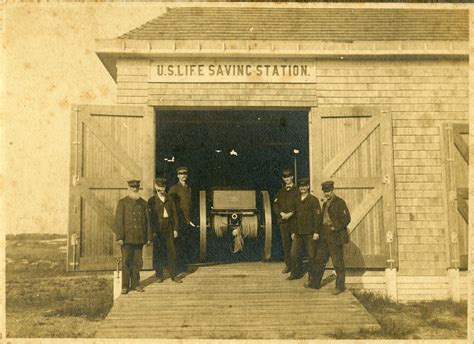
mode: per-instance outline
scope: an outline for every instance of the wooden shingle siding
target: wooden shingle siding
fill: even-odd
[[[413,60],[383,61],[317,60],[316,65],[317,75],[315,84],[302,84],[174,83],[168,84],[148,83],[148,62],[141,65],[136,61],[129,63],[125,60],[118,67],[118,102],[122,104],[145,104],[153,106],[215,107],[306,107],[329,108],[339,106],[381,106],[390,108],[393,120],[394,177],[396,202],[396,228],[398,243],[399,278],[398,285],[400,300],[442,299],[448,297],[447,289],[440,284],[446,283],[447,254],[446,211],[444,203],[446,196],[444,181],[444,164],[442,152],[441,125],[452,121],[463,122],[468,121],[468,62],[462,59],[445,60],[419,59]],[[412,285],[404,282],[410,276],[419,276],[420,280]],[[354,287],[364,283],[352,276]],[[433,278],[439,276],[444,282],[433,282]],[[417,286],[424,292],[415,292],[413,286]],[[379,282],[366,282],[373,287]]]
[[[170,84],[155,83],[150,84],[148,105],[161,106],[172,106],[178,104],[185,106],[205,106],[209,104],[216,104],[216,106],[263,106],[276,107],[280,106],[289,107],[309,107],[317,105],[317,92],[313,84],[259,84],[249,83],[243,84],[221,83],[208,84],[206,83],[192,83],[188,84],[180,83]]]
[[[117,61],[117,104],[141,105],[145,105],[148,100],[149,61],[145,59],[123,59]]]
[[[452,120],[468,120],[468,69],[467,61],[450,61],[446,62],[426,61],[371,61],[368,69],[367,62],[337,61],[317,62],[317,70],[318,106],[339,106],[342,102],[346,105],[381,105],[390,107],[393,121],[394,163],[396,202],[396,217],[399,267],[398,288],[399,300],[404,301],[430,299],[445,299],[449,296],[446,278],[447,257],[446,246],[446,211],[444,207],[445,191],[443,180],[444,163],[441,152],[441,124]],[[418,276],[416,281],[407,278],[411,275]]]

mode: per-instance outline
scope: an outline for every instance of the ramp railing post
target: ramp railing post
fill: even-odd
[[[120,296],[122,287],[122,274],[120,270],[121,259],[123,259],[121,257],[117,257],[117,267],[115,271],[114,270],[113,285],[113,297],[114,301]]]

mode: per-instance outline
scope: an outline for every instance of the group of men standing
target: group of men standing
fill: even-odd
[[[117,242],[121,246],[122,256],[122,294],[126,294],[130,290],[144,292],[143,288],[139,284],[139,273],[143,266],[142,253],[143,245],[149,245],[153,242],[153,265],[158,283],[164,282],[165,277],[163,271],[164,266],[168,261],[168,270],[172,281],[182,284],[182,279],[178,277],[179,273],[185,271],[186,265],[190,260],[193,252],[192,237],[192,228],[196,227],[192,221],[192,190],[187,183],[188,167],[179,167],[177,171],[178,181],[166,194],[166,179],[158,178],[154,179],[154,194],[147,202],[139,196],[140,181],[136,180],[128,181],[129,194],[118,202],[115,217],[115,226],[114,230]]]
[[[318,199],[310,193],[310,186],[309,179],[303,178],[298,181],[298,188],[295,184],[292,170],[286,169],[282,171],[283,186],[279,191],[274,201],[274,211],[277,215],[281,236],[285,263],[285,267],[282,273],[291,273],[286,279],[293,280],[301,278],[304,274],[302,263],[302,247],[304,246],[308,259],[307,263],[308,281],[304,287],[315,289],[321,288],[321,281],[330,256],[336,271],[336,287],[332,294],[337,295],[345,291],[345,268],[343,256],[343,244],[348,242],[347,226],[350,222],[350,214],[345,201],[334,193],[334,181],[326,181],[321,184],[325,198],[322,208]]]
[[[171,280],[177,283],[183,283],[178,275],[186,270],[186,264],[192,260],[195,250],[193,234],[196,227],[192,221],[192,190],[187,183],[188,169],[180,166],[177,171],[178,182],[166,192],[166,179],[158,178],[154,180],[154,194],[147,202],[139,196],[140,180],[129,180],[129,194],[118,202],[116,210],[114,231],[122,252],[122,293],[126,294],[129,290],[144,291],[139,284],[139,273],[143,266],[142,253],[143,245],[153,244],[153,267],[159,284],[165,280],[163,269],[167,261]],[[325,198],[322,208],[318,199],[310,193],[310,186],[308,178],[301,178],[295,186],[292,170],[286,169],[281,173],[284,184],[274,200],[274,211],[277,216],[281,234],[285,265],[283,273],[291,273],[286,279],[291,280],[302,278],[305,273],[302,262],[302,248],[304,247],[308,258],[307,269],[309,277],[305,287],[319,290],[328,259],[331,258],[337,274],[335,295],[342,293],[345,289],[345,269],[343,255],[343,244],[348,241],[347,226],[350,221],[350,214],[345,201],[334,194],[334,181],[327,181],[321,184]]]

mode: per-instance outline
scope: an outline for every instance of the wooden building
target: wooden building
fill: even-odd
[[[468,202],[469,32],[469,11],[461,9],[404,9],[336,8],[302,5],[282,7],[228,5],[219,7],[170,7],[165,14],[115,39],[97,41],[96,53],[117,85],[117,106],[76,105],[72,110],[70,223],[68,261],[70,269],[112,269],[118,254],[111,229],[114,208],[118,199],[126,194],[126,180],[132,177],[144,180],[144,196],[151,195],[151,183],[161,163],[157,158],[161,149],[159,133],[160,119],[174,116],[191,125],[193,116],[211,113],[240,115],[247,122],[246,113],[276,114],[299,112],[305,115],[307,144],[305,153],[314,194],[320,196],[319,185],[325,179],[335,179],[337,193],[346,199],[352,214],[351,241],[344,252],[349,270],[347,280],[349,287],[375,290],[399,301],[467,298]],[[146,263],[149,268],[151,254],[148,250]]]

